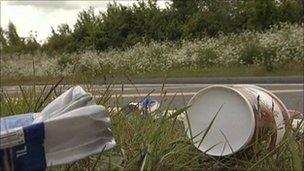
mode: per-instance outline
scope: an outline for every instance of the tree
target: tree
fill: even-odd
[[[199,4],[199,0],[172,0],[172,3],[171,8],[176,11],[179,15],[179,18],[183,21],[187,20],[188,18],[193,16],[198,10]]]
[[[113,48],[117,48],[124,49],[132,46],[139,42],[147,43],[153,40],[160,41],[178,41],[182,39],[192,39],[201,38],[205,36],[215,36],[221,33],[225,34],[230,33],[237,33],[247,29],[252,29],[262,31],[269,28],[272,25],[282,21],[284,22],[301,23],[304,15],[304,0],[171,0],[172,3],[164,9],[160,9],[157,5],[157,0],[149,0],[147,1],[139,0],[131,6],[124,6],[115,2],[108,5],[107,12],[94,13],[94,8],[92,7],[79,13],[73,30],[66,24],[59,25],[56,30],[52,28],[52,32],[43,46],[43,50],[50,53],[64,53],[81,52],[85,50],[94,50],[101,51]],[[31,53],[40,47],[33,33],[26,39],[20,38],[13,23],[11,21],[7,30],[0,30],[0,38],[1,48],[5,47],[3,51],[12,52],[20,52]]]
[[[51,28],[52,32],[51,36],[48,37],[47,42],[47,43],[42,46],[44,47],[42,47],[44,51],[48,52],[48,54],[59,53],[70,53],[76,51],[76,47],[74,38],[72,34],[73,33],[68,24],[62,24],[57,27],[57,31],[54,30],[54,28]]]
[[[8,31],[6,32],[7,34],[8,45],[12,47],[17,47],[22,45],[23,43],[22,39],[19,36],[16,29],[15,25],[10,21],[8,25]]]
[[[115,3],[108,5],[107,13],[102,13],[101,34],[99,37],[102,37],[103,42],[99,42],[99,44],[105,44],[106,42],[106,47],[117,48],[123,48],[126,41],[128,36],[135,32],[136,31],[132,30],[134,27],[135,22],[135,17],[130,7],[123,6]]]
[[[280,20],[284,22],[291,22],[293,23],[298,22],[302,20],[303,22],[304,12],[304,0],[281,0],[280,3],[279,12],[280,10]]]
[[[6,38],[6,47],[2,50],[6,53],[21,53],[25,48],[25,42],[23,38],[19,37],[18,33],[17,32],[16,26],[11,22],[9,22],[8,26],[8,30],[3,32],[6,33],[2,36]]]
[[[74,26],[74,30],[73,34],[72,34],[76,44],[77,44],[78,48],[83,50],[87,48],[94,49],[96,45],[96,37],[97,33],[99,30],[98,26],[99,26],[98,22],[100,21],[97,16],[95,16],[93,7],[91,7],[87,10],[85,10],[81,12],[78,14],[78,18],[76,23]]]
[[[2,49],[6,47],[7,47],[7,41],[5,37],[5,32],[2,28],[1,26],[0,28],[0,49]]]
[[[33,32],[34,31],[30,31],[29,35],[26,40],[25,44],[25,48],[22,50],[26,53],[28,53],[33,54],[39,50],[41,46],[40,45],[37,41],[36,39],[37,37],[37,31]]]
[[[279,12],[278,5],[276,1],[277,0],[249,0],[246,4],[246,15],[245,13],[247,20],[245,26],[245,28],[263,30],[268,28],[279,21]]]

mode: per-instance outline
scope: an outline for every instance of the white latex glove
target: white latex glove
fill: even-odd
[[[79,108],[63,114],[55,118],[48,119],[45,123],[45,146],[46,160],[48,166],[61,164],[72,162],[83,158],[87,156],[99,153],[103,150],[105,151],[110,149],[115,146],[115,142],[112,133],[110,129],[110,120],[108,116],[107,110],[103,107],[98,105],[92,105]]]
[[[65,113],[66,112],[71,111],[80,107],[87,106],[95,104],[95,103],[91,94],[90,93],[86,93],[80,86],[76,86],[71,88],[62,94],[54,100],[43,109],[40,114],[39,113],[34,121],[34,123],[42,122],[47,120],[61,115]]]

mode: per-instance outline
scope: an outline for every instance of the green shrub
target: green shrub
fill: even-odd
[[[262,65],[265,66],[265,67],[267,71],[272,71],[274,69],[275,65],[275,61],[277,58],[276,52],[276,48],[270,47],[264,47],[262,48],[261,49],[261,55]]]
[[[303,31],[304,25],[283,23],[273,27],[268,32],[246,32],[238,34],[221,35],[215,38],[205,37],[194,41],[186,40],[179,42],[160,42],[152,41],[149,43],[139,43],[132,47],[124,50],[112,49],[112,50],[97,52],[88,50],[81,53],[69,54],[62,54],[58,53],[53,57],[46,54],[26,55],[22,54],[11,57],[5,53],[1,59],[1,74],[8,78],[18,76],[31,77],[33,60],[38,64],[35,67],[35,73],[39,76],[70,76],[74,73],[81,75],[85,72],[92,75],[96,75],[108,73],[112,74],[117,73],[129,73],[136,74],[183,70],[193,70],[217,66],[225,67],[242,66],[258,67],[265,66],[269,71],[279,66],[284,67],[290,64],[299,64],[303,63],[304,50]]]
[[[199,66],[214,66],[216,64],[216,60],[218,57],[217,53],[212,49],[208,48],[209,49],[204,49],[198,50],[198,57],[197,61]]]
[[[64,70],[67,66],[68,64],[72,64],[73,63],[73,59],[72,59],[71,55],[65,54],[61,54],[57,60],[58,65],[60,69],[60,70]]]
[[[263,47],[259,45],[260,44],[253,42],[251,42],[247,44],[246,43],[245,47],[241,53],[240,58],[240,62],[246,65],[261,65],[265,67],[267,71],[272,71],[274,68],[276,64],[277,57],[276,53],[277,49],[274,47]]]
[[[251,43],[247,43],[242,51],[239,59],[241,63],[243,63],[247,65],[253,65],[256,61],[260,61],[261,59],[261,50],[262,48],[255,42],[249,42]]]

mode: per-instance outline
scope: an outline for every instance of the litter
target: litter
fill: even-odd
[[[139,102],[130,102],[128,105],[128,109],[129,107],[130,111],[138,110],[142,110],[142,113],[144,117],[146,117],[151,113],[155,112],[160,107],[160,103],[156,100],[151,98],[147,98],[143,99],[141,102],[137,103]]]
[[[107,110],[102,106],[96,104],[91,94],[87,93],[79,86],[75,86],[66,91],[48,105],[39,113],[23,114],[1,118],[0,151],[0,170],[42,170],[49,166],[59,165],[72,162],[100,152],[112,149],[116,144],[110,126],[110,119]]]
[[[216,156],[226,156],[234,154],[249,147],[256,140],[265,137],[269,149],[274,149],[277,144],[281,141],[286,131],[287,123],[294,117],[282,102],[280,99],[270,92],[260,87],[252,85],[233,85],[229,86],[225,85],[213,85],[201,90],[191,98],[188,105],[191,106],[188,110],[187,118],[184,119],[184,124],[189,138],[193,138],[193,142],[196,147],[203,152],[209,155]]]

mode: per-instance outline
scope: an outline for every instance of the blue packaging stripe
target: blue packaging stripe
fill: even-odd
[[[44,123],[38,123],[23,127],[25,142],[24,144],[17,145],[13,147],[9,148],[1,149],[0,152],[0,170],[8,170],[29,171],[38,171],[45,170],[46,166],[46,163],[44,147],[43,145],[45,137]]]

